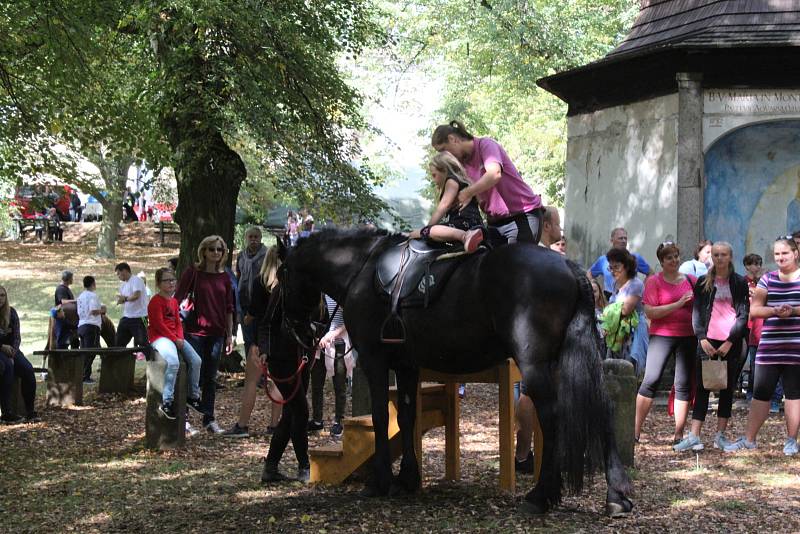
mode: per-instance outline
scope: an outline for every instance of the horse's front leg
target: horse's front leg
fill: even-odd
[[[389,495],[392,479],[391,460],[388,437],[389,414],[388,409],[388,367],[384,362],[374,363],[364,368],[368,380],[371,398],[373,428],[375,439],[375,453],[373,459],[373,478],[364,489],[362,495],[368,497]]]
[[[605,470],[607,485],[606,514],[611,517],[621,517],[629,514],[633,508],[633,503],[628,497],[632,491],[631,481],[619,456],[614,429],[613,406],[609,400],[606,435]]]
[[[402,442],[402,457],[399,474],[392,488],[392,493],[404,492],[413,493],[419,489],[421,480],[415,448],[415,427],[417,392],[419,373],[419,369],[402,366],[396,370],[398,390],[398,421]]]

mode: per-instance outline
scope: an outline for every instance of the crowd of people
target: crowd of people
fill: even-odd
[[[785,398],[787,437],[783,453],[796,455],[800,408],[800,235],[779,237],[773,247],[778,270],[762,274],[763,259],[752,253],[744,256],[745,277],[736,272],[730,243],[701,241],[685,263],[678,245],[667,240],[654,251],[661,267],[657,274],[641,255],[628,251],[628,233],[622,227],[611,230],[610,248],[585,271],[593,289],[598,330],[604,342],[604,357],[630,360],[642,381],[636,399],[635,438],[638,443],[668,360],[674,355],[675,367],[672,409],[675,421],[673,449],[678,452],[703,449],[702,433],[711,391],[719,391],[714,446],[729,452],[756,448],[756,436],[781,391]],[[323,391],[327,376],[331,376],[336,400],[328,432],[335,438],[342,437],[349,378],[357,356],[349,342],[342,307],[327,295],[320,295],[319,321],[330,326],[309,354],[284,329],[278,273],[280,263],[277,247],[266,248],[260,228],[252,227],[245,233],[245,245],[233,263],[235,272],[226,267],[230,251],[223,237],[214,234],[200,241],[195,261],[178,276],[175,263],[156,270],[154,295],[124,261],[114,268],[121,284],[115,302],[123,307],[114,345],[125,346],[133,339],[136,346],[156,350],[167,363],[160,414],[167,419],[177,419],[174,391],[180,355],[187,362],[187,406],[202,416],[202,425],[208,433],[234,438],[251,436],[250,421],[260,386],[265,388],[271,403],[268,431],[272,436],[261,479],[267,484],[287,479],[277,468],[288,442],[292,440],[300,480],[309,480],[308,432],[324,430]],[[540,197],[526,184],[501,145],[491,138],[473,136],[457,120],[436,128],[430,142],[437,153],[430,162],[430,175],[438,190],[438,202],[428,225],[411,233],[410,237],[450,243],[471,254],[481,247],[514,242],[530,242],[566,255],[566,242],[557,208],[543,205]],[[32,368],[19,349],[19,319],[0,286],[0,402],[5,422],[38,421],[33,402],[35,387]],[[65,270],[55,294],[53,343],[58,347],[97,347],[107,309],[97,296],[94,276],[83,277],[83,292],[76,298],[72,292],[73,274]],[[216,379],[222,353],[230,353],[240,325],[245,349],[245,381],[236,421],[225,431],[217,423],[215,411]],[[515,385],[517,422],[516,469],[532,473],[533,402],[523,383]],[[732,413],[734,391],[749,360],[748,400],[752,397],[745,436],[730,441],[725,433]],[[305,211],[287,215],[283,244],[290,247],[314,231],[314,218]],[[10,384],[14,377],[21,378],[26,415],[10,413]],[[722,362],[723,384],[711,384],[707,362]],[[92,357],[85,358],[85,381],[91,382]],[[310,388],[312,406],[310,414],[306,395]],[[691,409],[692,417],[688,434],[685,427]],[[198,433],[187,421],[187,433]]]
[[[756,448],[756,435],[770,412],[779,413],[780,399],[784,395],[787,435],[783,451],[788,457],[798,453],[797,435],[800,424],[800,350],[800,268],[798,248],[800,233],[776,238],[773,247],[773,258],[778,270],[762,274],[763,259],[756,254],[746,254],[743,260],[744,276],[737,273],[733,262],[734,250],[728,242],[701,241],[696,245],[693,259],[680,263],[681,251],[674,242],[660,243],[655,252],[662,269],[656,275],[642,257],[627,251],[627,234],[622,227],[611,232],[611,249],[593,265],[587,274],[591,278],[604,276],[601,294],[600,284],[593,280],[599,328],[606,342],[607,356],[631,360],[642,379],[636,401],[635,438],[638,442],[669,357],[675,358],[672,410],[676,422],[672,448],[677,452],[703,450],[704,446],[701,432],[709,407],[710,392],[717,392],[717,422],[713,440],[714,447],[729,452]],[[750,403],[746,435],[730,441],[726,433],[731,415],[735,390],[748,363],[747,398]],[[690,409],[691,421],[689,431],[685,432]]]

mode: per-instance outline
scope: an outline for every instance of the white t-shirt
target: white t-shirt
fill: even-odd
[[[78,297],[76,303],[77,311],[79,318],[78,327],[82,326],[86,324],[94,325],[100,327],[102,323],[102,316],[98,314],[96,315],[90,314],[94,310],[101,310],[101,305],[100,300],[95,292],[88,290],[84,290]]]
[[[130,301],[123,303],[123,317],[134,318],[139,318],[147,316],[147,311],[148,299],[146,293],[144,282],[137,276],[131,275],[129,279],[120,285],[120,295],[127,297],[131,297],[137,291],[141,292],[139,298],[134,301]]]

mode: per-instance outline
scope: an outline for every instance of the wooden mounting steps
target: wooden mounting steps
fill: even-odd
[[[311,448],[309,452],[311,463],[310,481],[331,484],[339,484],[370,460],[374,453],[375,443],[371,414],[357,417],[348,417],[343,419],[344,432],[342,443]],[[445,388],[443,384],[424,383],[419,387],[417,401],[417,428],[423,434],[431,429],[445,424]],[[392,461],[401,455],[400,431],[397,421],[397,388],[391,387],[389,393],[389,422],[388,431]]]
[[[511,358],[494,367],[481,372],[460,375],[440,373],[426,369],[420,369],[420,386],[417,393],[416,418],[414,441],[419,468],[422,476],[422,435],[429,430],[438,426],[445,426],[445,480],[460,480],[460,400],[457,392],[459,383],[499,383],[498,398],[499,450],[500,462],[499,485],[502,490],[513,492],[515,488],[514,457],[514,406],[513,383],[522,379],[519,370]],[[311,481],[329,484],[340,484],[351,474],[366,464],[374,454],[375,443],[371,415],[346,418],[342,422],[345,429],[342,443],[309,449],[311,463]],[[397,388],[390,388],[388,436],[392,461],[400,456],[402,449],[397,420]],[[543,443],[541,430],[534,410],[534,441],[535,477],[537,481],[541,468]]]

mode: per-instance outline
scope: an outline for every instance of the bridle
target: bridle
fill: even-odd
[[[334,310],[330,315],[327,324],[321,322],[311,321],[311,324],[318,327],[324,325],[324,328],[315,328],[315,332],[323,332],[323,334],[317,337],[312,337],[312,343],[308,345],[304,343],[297,331],[298,327],[309,323],[305,321],[290,318],[286,312],[286,292],[282,289],[289,287],[288,272],[285,268],[278,273],[279,285],[281,288],[280,301],[283,311],[283,324],[286,329],[293,337],[300,347],[308,351],[314,350],[323,336],[328,332],[335,316],[340,307],[340,302],[337,300]],[[386,236],[377,240],[373,243],[359,269],[352,274],[345,286],[344,297],[345,302],[350,291],[351,285],[364,269],[379,245],[385,241]]]
[[[265,392],[272,402],[282,405],[288,404],[299,392],[301,381],[300,376],[306,366],[312,369],[316,359],[312,360],[309,366],[309,353],[315,350],[324,334],[328,332],[340,305],[338,301],[326,324],[311,320],[311,324],[315,326],[311,344],[306,344],[297,331],[301,325],[309,324],[305,321],[289,318],[286,306],[286,292],[284,288],[288,287],[288,271],[284,268],[278,272],[279,283],[276,289],[278,293],[277,298],[271,298],[266,311],[266,318],[271,318],[276,310],[277,306],[281,307],[282,315],[282,327],[291,335],[298,345],[298,366],[296,371],[288,377],[278,378],[271,375],[265,362],[261,362],[261,370],[265,380]],[[288,383],[294,381],[295,385],[288,398],[280,399],[273,398],[269,391],[268,384],[269,380],[275,383]],[[349,293],[350,287],[356,278],[361,273],[379,245],[384,241],[385,237],[378,240],[371,246],[365,259],[358,270],[351,276],[345,287],[344,301]],[[354,348],[352,347],[341,356],[343,357]],[[323,332],[322,336],[317,334]]]

